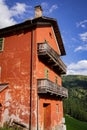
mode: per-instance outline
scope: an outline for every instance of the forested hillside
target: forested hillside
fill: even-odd
[[[82,121],[86,121],[87,123],[87,76],[70,75],[69,75],[68,76],[64,76],[62,77],[63,79],[63,86],[67,88],[69,92],[69,96],[68,99],[64,99],[64,112],[67,114],[71,115],[73,117]]]

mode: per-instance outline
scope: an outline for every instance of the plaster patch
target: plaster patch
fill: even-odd
[[[15,120],[19,122],[23,120],[20,119],[18,114],[16,115],[13,114],[9,117],[13,120]]]
[[[16,89],[20,89],[20,86],[14,85],[15,90]]]
[[[5,107],[9,107],[10,105],[9,101],[8,103],[7,101],[5,104]]]
[[[11,96],[8,90],[5,95],[5,102],[11,100]]]
[[[5,109],[3,115],[3,122],[5,122],[9,120],[9,110],[7,109]]]
[[[25,115],[27,113],[23,112],[22,111],[22,115]]]

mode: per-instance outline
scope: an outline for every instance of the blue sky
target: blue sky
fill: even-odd
[[[43,10],[43,15],[48,17],[55,18],[58,22],[58,23],[63,40],[66,51],[66,56],[62,57],[62,58],[64,62],[67,66],[67,74],[74,74],[87,75],[87,0],[46,0],[0,0],[0,28],[1,28],[15,24],[25,21],[27,19],[32,19],[34,16],[34,7],[37,5],[41,5],[44,11]]]

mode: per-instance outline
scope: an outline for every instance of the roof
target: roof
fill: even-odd
[[[4,84],[0,84],[0,92],[1,92],[6,88],[8,87],[8,83],[2,83]]]
[[[26,22],[21,23],[8,27],[1,29],[0,30],[0,37],[3,37],[9,34],[11,34],[15,31],[18,33],[19,30],[27,29],[31,29],[36,26],[53,26],[53,27],[55,34],[58,44],[59,47],[61,52],[61,55],[65,55],[66,54],[63,42],[61,36],[59,28],[56,20],[52,18],[46,17],[42,17],[44,16],[37,18],[35,18],[31,20],[30,19],[25,21]]]

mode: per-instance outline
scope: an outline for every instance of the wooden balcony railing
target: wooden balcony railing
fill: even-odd
[[[38,56],[41,61],[42,59],[42,63],[43,62],[50,67],[57,73],[60,74],[58,73],[62,74],[66,74],[66,66],[60,58],[60,57],[56,51],[47,44],[47,42],[43,43],[38,43]]]
[[[37,81],[38,85],[38,94],[44,94],[48,93],[52,95],[52,94],[58,96],[65,98],[69,97],[68,96],[68,90],[66,88],[59,86],[51,81],[47,79],[38,79],[38,83]]]

